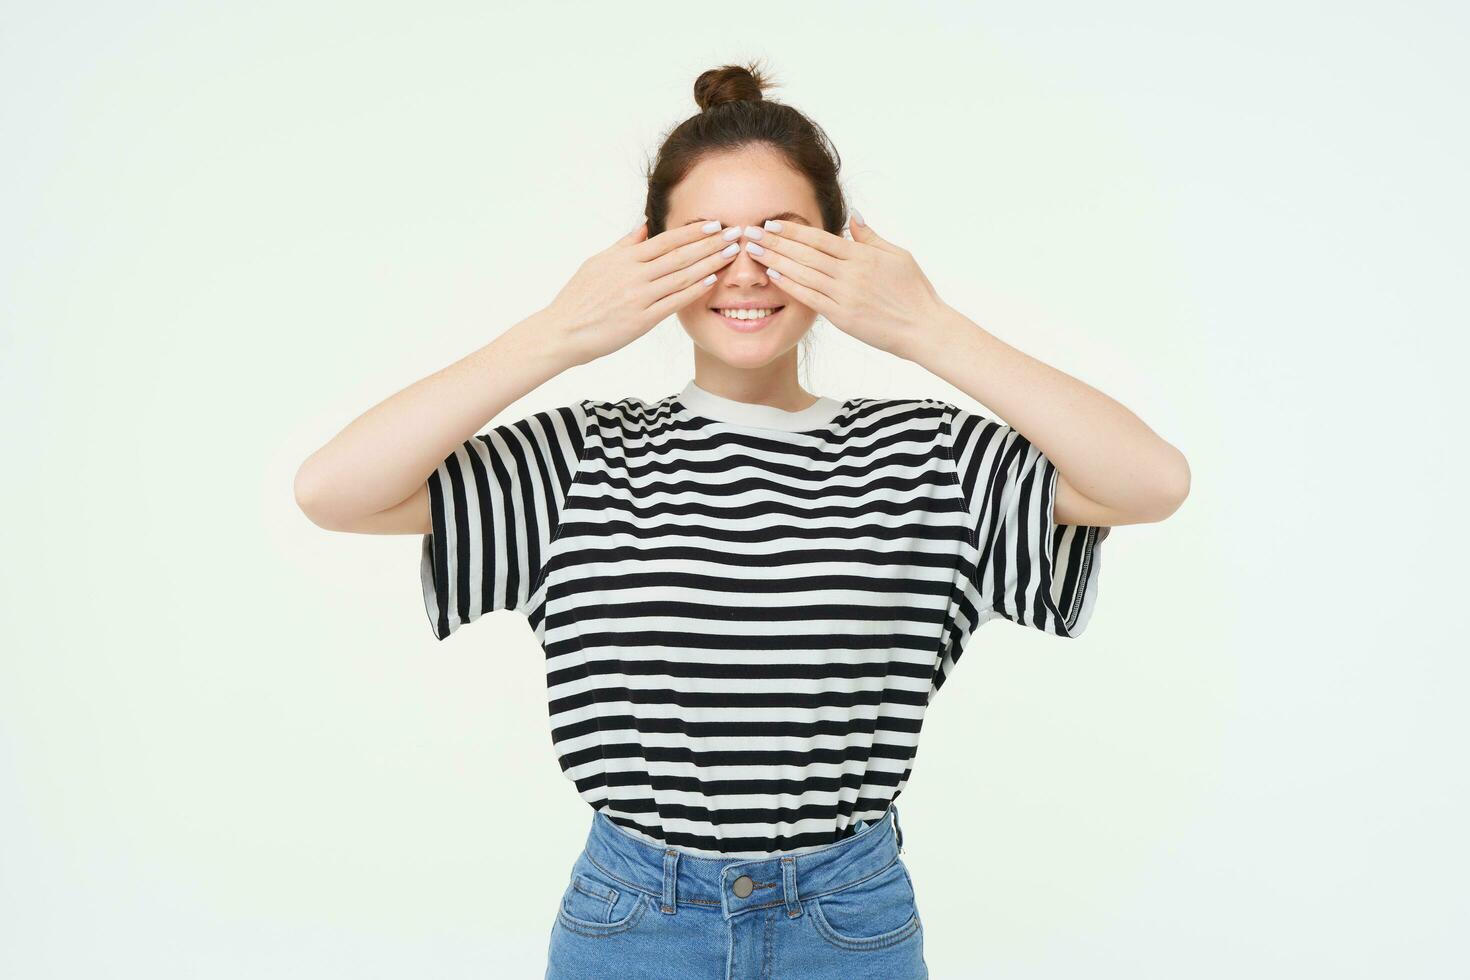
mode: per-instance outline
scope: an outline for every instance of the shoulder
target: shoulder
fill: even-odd
[[[931,397],[905,397],[901,398],[858,398],[849,400],[853,429],[870,431],[876,428],[902,428],[914,433],[925,433],[941,443],[953,457],[970,444],[984,442],[997,435],[1010,436],[1013,431],[1004,423],[981,410],[968,408],[943,399]]]
[[[911,409],[920,409],[934,411],[954,408],[955,406],[936,398],[920,396],[910,396],[906,397],[859,397],[847,399],[847,404],[872,409],[890,409],[894,408]]]
[[[616,399],[590,398],[580,401],[580,410],[586,419],[589,429],[614,428],[627,431],[650,430],[667,425],[674,416],[676,395],[670,395],[655,399],[647,399],[631,395]]]
[[[848,399],[846,403],[850,417],[855,425],[872,425],[906,427],[934,428],[944,425],[957,411],[955,406],[936,398],[915,396],[911,397],[861,397]]]

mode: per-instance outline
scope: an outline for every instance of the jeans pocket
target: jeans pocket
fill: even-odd
[[[901,860],[896,858],[886,869],[870,878],[806,901],[811,908],[816,929],[829,943],[840,948],[860,951],[886,948],[918,935],[922,928],[912,882]]]
[[[558,921],[564,927],[579,934],[591,936],[608,936],[628,930],[638,922],[647,908],[648,900],[642,893],[612,879],[584,857],[575,864],[558,909]]]

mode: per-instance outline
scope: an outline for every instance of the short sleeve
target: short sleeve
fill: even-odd
[[[997,616],[1056,636],[1075,638],[1083,633],[1091,617],[1098,590],[1100,544],[1111,528],[1056,524],[1053,514],[1059,472],[1050,459],[1014,428],[978,413],[947,405],[945,441],[967,509],[973,561],[966,567],[967,592],[975,602],[972,629]]]
[[[441,462],[427,478],[432,530],[422,540],[420,575],[423,599],[434,635],[440,640],[488,612],[505,608],[526,614],[543,578],[547,554],[557,532],[562,505],[574,479],[583,454],[590,409],[587,401],[538,412],[469,438]]]

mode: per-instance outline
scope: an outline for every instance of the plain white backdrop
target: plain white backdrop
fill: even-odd
[[[1069,642],[996,620],[980,632],[929,713],[914,774],[899,803],[935,978],[1452,978],[1470,974],[1466,684],[1461,547],[1467,250],[1466,9],[1449,3],[671,4],[59,3],[8,9],[0,41],[0,401],[6,422],[3,643],[0,665],[0,975],[17,978],[539,978],[555,908],[592,814],[554,762],[540,652],[524,619],[497,612],[441,643],[432,637],[418,586],[419,538],[338,535],[316,529],[295,508],[291,482],[301,460],[372,403],[461,357],[550,300],[582,260],[631,228],[642,213],[644,166],[668,129],[695,110],[691,84],[702,69],[761,58],[783,84],[767,94],[806,110],[836,141],[850,198],[877,232],[913,251],[944,299],[999,337],[1117,397],[1190,458],[1193,495],[1167,523],[1116,529],[1104,546],[1098,609],[1085,636]],[[625,350],[558,376],[494,421],[577,399],[667,396],[692,376],[691,345],[674,318]],[[936,396],[975,406],[964,393],[819,321],[807,386],[832,397]]]

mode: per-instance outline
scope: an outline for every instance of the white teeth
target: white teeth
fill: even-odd
[[[735,319],[757,319],[771,315],[775,312],[775,308],[769,309],[721,309],[717,311],[724,316]]]

